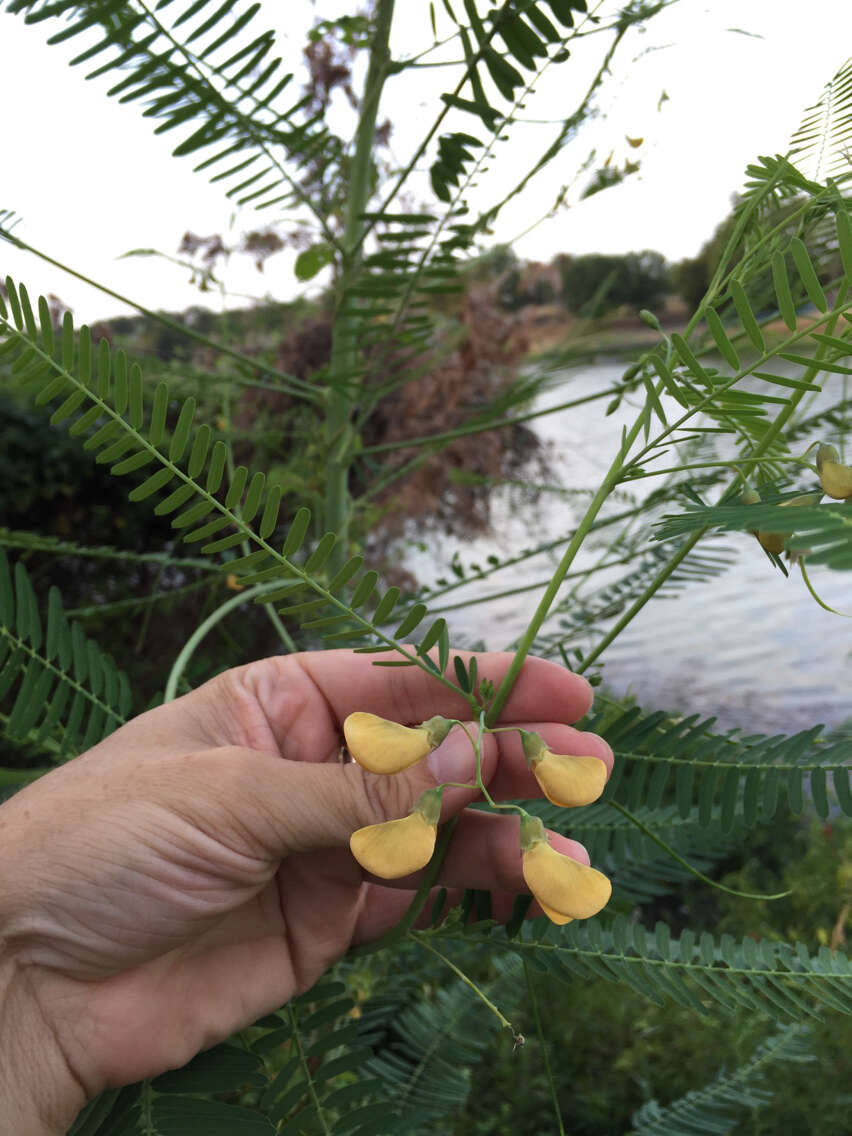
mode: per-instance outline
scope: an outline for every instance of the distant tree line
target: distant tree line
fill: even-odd
[[[678,296],[691,311],[696,308],[707,291],[713,271],[734,230],[735,215],[734,210],[722,221],[694,257],[670,264],[659,251],[647,250],[617,254],[594,253],[577,256],[560,253],[548,264],[524,264],[508,246],[497,246],[484,255],[477,268],[481,276],[496,280],[498,301],[505,310],[515,311],[529,305],[560,303],[580,318],[600,318],[623,307],[635,311],[658,308],[671,296]],[[745,284],[750,302],[759,311],[774,306],[774,289],[770,271],[764,265],[752,276],[746,273]],[[828,280],[838,272],[837,255],[817,243],[810,251],[822,279]],[[778,215],[781,223],[795,202],[779,206]],[[735,264],[748,254],[741,244],[733,252]],[[787,236],[798,235],[792,226]]]

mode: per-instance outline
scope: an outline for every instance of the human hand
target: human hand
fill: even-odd
[[[31,785],[0,807],[0,1008],[5,1026],[0,1058],[7,1071],[8,1115],[19,1115],[18,1136],[64,1132],[86,1100],[108,1086],[124,1084],[172,1069],[310,987],[350,946],[377,938],[396,923],[409,906],[419,875],[379,884],[365,874],[349,852],[349,836],[358,827],[405,815],[421,793],[442,781],[473,781],[474,755],[464,732],[456,730],[423,762],[393,777],[380,777],[339,760],[343,719],[357,709],[412,724],[436,714],[466,719],[466,701],[417,668],[376,668],[367,655],[333,651],[268,659],[229,671],[179,700],[139,716],[90,751]],[[496,917],[507,918],[515,893],[524,892],[516,818],[473,811],[461,816],[438,878],[456,900],[468,886],[494,892]],[[543,660],[526,660],[500,721],[539,732],[557,752],[599,755],[611,769],[612,755],[603,740],[570,728],[591,705],[587,682]],[[517,733],[485,735],[482,776],[494,799],[540,796],[540,789],[525,763]],[[476,789],[449,788],[443,794],[442,820],[455,816],[478,796]],[[480,655],[479,674],[499,684],[512,656]],[[581,844],[553,835],[554,848],[588,864]]]

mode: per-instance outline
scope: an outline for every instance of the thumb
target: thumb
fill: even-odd
[[[470,741],[462,731],[453,731],[442,744],[422,761],[398,774],[376,775],[355,764],[297,762],[236,747],[203,755],[215,759],[219,769],[210,777],[204,777],[207,798],[212,788],[234,834],[249,835],[271,859],[282,859],[292,852],[346,846],[355,829],[408,815],[421,793],[447,781],[471,782],[475,775],[475,756]],[[443,796],[442,820],[447,820],[479,796],[478,789],[447,788]],[[200,804],[197,779],[193,799]],[[220,831],[220,839],[230,839]]]

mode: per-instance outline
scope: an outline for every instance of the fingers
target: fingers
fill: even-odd
[[[185,697],[153,713],[145,729],[180,739],[180,748],[205,748],[220,745],[243,746],[265,752],[276,752],[293,761],[314,762],[334,760],[340,750],[342,721],[351,713],[363,710],[410,726],[437,714],[466,720],[471,710],[464,697],[418,667],[387,668],[372,665],[381,655],[358,655],[348,649],[274,657],[229,670]],[[591,688],[584,679],[555,664],[536,658],[526,659],[500,718],[500,722],[553,721],[567,725],[584,716],[592,702]],[[500,685],[514,657],[509,652],[477,655],[480,676]],[[393,651],[383,658],[399,658]],[[463,659],[471,654],[459,652]]]
[[[513,894],[530,892],[523,879],[519,832],[519,818],[517,814],[500,815],[468,810],[459,818],[438,876],[438,882],[449,888],[471,888]],[[556,833],[550,833],[550,843],[555,850],[586,865],[590,862],[586,849],[578,842]],[[382,881],[388,887],[417,888],[423,873],[415,873],[398,881]]]
[[[469,738],[458,728],[427,759],[396,775],[374,775],[356,764],[342,765],[319,762],[295,762],[243,748],[222,748],[173,759],[167,766],[168,777],[157,774],[155,796],[169,796],[169,803],[227,842],[279,860],[294,852],[347,846],[354,830],[407,816],[423,792],[448,779],[464,784],[475,780],[475,756]],[[486,735],[483,746],[482,777],[497,799],[541,797],[540,787],[526,765],[517,733]],[[541,726],[565,750],[593,754],[610,763],[609,749],[601,739],[562,727]],[[446,821],[481,797],[474,784],[469,787],[447,787],[443,793],[441,817]],[[486,841],[492,884],[495,863],[502,872],[499,848],[493,855]],[[508,871],[506,890],[512,890],[520,878]],[[471,846],[471,866],[481,861]],[[467,879],[460,886],[487,886]],[[480,823],[489,815],[481,812],[472,823]]]
[[[385,934],[398,924],[410,906],[413,896],[411,891],[387,888],[379,885],[371,885],[359,914],[353,935],[352,946],[371,942]],[[453,910],[461,905],[466,894],[464,889],[448,889],[435,887],[431,890],[420,914],[414,924],[415,929],[426,929],[446,919]],[[499,923],[507,923],[512,916],[516,899],[514,894],[491,892],[490,897],[490,917]],[[543,913],[537,902],[533,900],[525,918],[540,917]]]
[[[491,916],[499,922],[506,922],[511,916],[516,895],[530,893],[523,878],[517,816],[500,816],[479,812],[467,812],[459,819],[438,878],[447,893],[442,910],[435,914],[443,916],[460,903],[467,888],[491,892]],[[357,922],[354,942],[369,942],[394,927],[406,912],[422,879],[422,872],[394,881],[372,881]],[[559,852],[587,865],[590,858],[585,848],[577,842],[555,833],[549,833],[551,846]],[[436,886],[425,904],[417,925],[428,926],[433,922],[433,912],[440,888]],[[542,914],[538,903],[533,903],[527,916],[532,918]]]
[[[483,760],[482,765],[483,778],[492,796],[499,800],[540,798],[542,791],[524,756],[520,733],[513,731],[484,735],[482,747]],[[613,766],[613,753],[608,744],[596,734],[551,721],[518,722],[518,729],[540,734],[553,753],[597,757],[605,763],[609,777]],[[463,767],[465,751],[470,752],[471,744],[464,732],[457,726],[427,760],[437,780],[463,780],[462,776],[443,776],[444,770]],[[448,789],[445,801],[453,800]],[[475,729],[471,724],[468,731],[475,736]]]
[[[434,715],[464,718],[470,715],[470,707],[460,692],[456,694],[419,667],[384,668],[372,665],[379,659],[399,659],[397,654],[358,655],[346,650],[294,656],[323,694],[339,721],[357,710],[367,711],[406,724],[416,723]],[[592,702],[592,691],[586,680],[553,663],[537,658],[527,658],[501,715],[501,722],[553,718],[556,707],[558,720],[567,723],[576,721],[588,711]],[[477,655],[479,679],[488,678],[498,687],[514,659],[512,653],[486,653]],[[471,657],[470,652],[455,652],[465,661]]]

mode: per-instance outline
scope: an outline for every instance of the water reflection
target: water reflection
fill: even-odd
[[[786,578],[768,561],[750,535],[733,533],[705,547],[728,548],[736,557],[735,565],[708,582],[689,586],[677,598],[657,599],[647,606],[605,654],[604,679],[617,693],[631,692],[644,704],[716,716],[721,726],[761,732],[791,731],[820,722],[836,726],[852,715],[849,677],[852,658],[852,622],[822,610],[809,595],[796,569]],[[554,468],[562,485],[574,490],[597,489],[618,442],[622,425],[633,421],[634,409],[625,405],[610,417],[602,417],[598,402],[536,420],[536,432],[552,450]],[[520,507],[510,492],[501,492],[495,508],[494,534],[458,549],[463,564],[484,563],[490,553],[506,559],[526,547],[569,536],[577,515],[577,498],[546,494],[533,508]],[[524,630],[541,593],[533,589],[479,605],[459,607],[446,613],[454,643],[482,641],[488,649],[505,648]],[[447,602],[457,603],[546,580],[560,556],[554,551],[448,594]],[[623,372],[623,364],[607,361],[588,368],[541,397],[540,405],[554,405],[611,385]],[[851,575],[814,566],[810,576],[823,600],[839,610],[852,612]],[[411,564],[423,582],[436,579],[431,554],[414,553]],[[578,567],[596,562],[601,548],[585,550]],[[651,491],[657,479],[647,479],[630,487],[639,494]],[[457,546],[444,542],[438,562],[447,563]],[[826,386],[839,382],[838,376],[822,376]],[[615,579],[616,569],[603,576]]]

